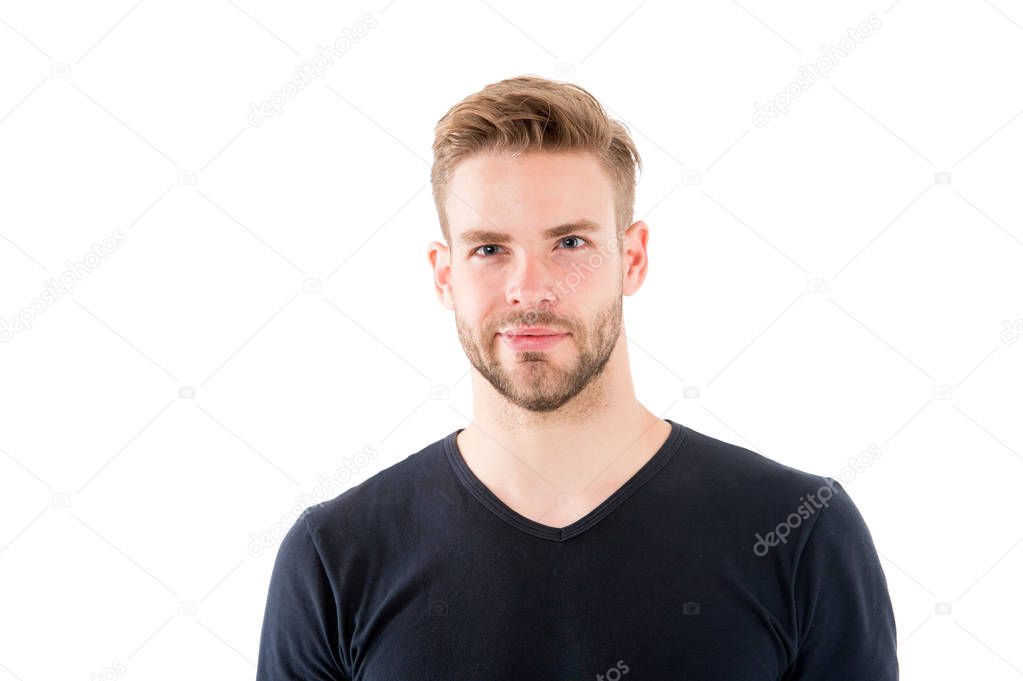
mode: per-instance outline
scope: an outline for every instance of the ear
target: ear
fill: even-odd
[[[431,241],[428,247],[428,259],[433,272],[433,279],[437,296],[442,305],[449,310],[454,310],[454,303],[451,280],[450,250],[445,244],[437,241]]]
[[[624,295],[631,295],[639,289],[645,279],[648,265],[647,250],[647,243],[649,235],[649,229],[646,223],[641,220],[634,223],[625,231],[622,246],[622,290]]]

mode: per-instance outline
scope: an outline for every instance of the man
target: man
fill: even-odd
[[[452,107],[437,124],[432,181],[444,242],[431,242],[428,254],[438,298],[454,315],[459,338],[472,367],[473,421],[330,500],[306,509],[281,543],[271,579],[259,648],[258,681],[438,681],[693,680],[738,681],[897,680],[895,623],[885,577],[864,520],[838,481],[788,467],[649,412],[634,396],[622,316],[622,297],[638,291],[647,273],[648,225],[632,221],[635,172],[642,162],[628,133],[582,88],[532,76],[496,82]]]

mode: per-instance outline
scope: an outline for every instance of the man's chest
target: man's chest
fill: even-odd
[[[698,556],[589,555],[582,561],[568,551],[542,559],[528,552],[478,550],[451,555],[444,565],[423,564],[389,589],[388,595],[366,611],[352,641],[353,681],[413,680],[432,681],[501,681],[505,679],[597,680],[668,679],[772,681],[780,677],[789,656],[775,612],[725,564],[712,564]]]

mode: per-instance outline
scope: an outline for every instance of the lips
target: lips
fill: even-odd
[[[548,336],[563,335],[567,333],[561,330],[549,327],[513,327],[502,332],[501,335],[508,336]]]
[[[545,327],[520,327],[498,334],[503,342],[511,349],[517,351],[534,351],[545,350],[552,347],[569,336],[568,333]]]

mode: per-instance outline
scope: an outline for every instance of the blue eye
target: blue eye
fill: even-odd
[[[487,248],[503,248],[496,244],[485,244],[474,249],[470,255],[477,255],[485,259],[492,257],[491,255],[483,255],[478,252],[481,250]],[[579,250],[583,244],[590,244],[587,240],[579,236],[572,235],[565,237],[560,240],[560,244],[568,240],[574,239],[581,242],[580,246],[566,249],[569,250]]]

